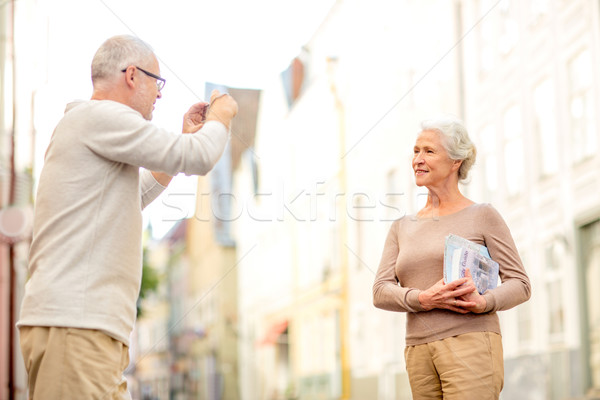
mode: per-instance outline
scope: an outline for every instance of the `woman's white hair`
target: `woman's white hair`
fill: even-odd
[[[105,41],[96,52],[91,64],[91,76],[93,85],[96,87],[98,83],[110,81],[118,75],[122,73],[121,71],[131,65],[145,64],[155,56],[151,47],[146,43],[137,37],[129,35],[120,35],[109,38]]]
[[[439,133],[442,138],[442,143],[450,158],[454,160],[463,160],[458,172],[459,180],[466,180],[468,176],[469,171],[475,162],[476,158],[476,148],[469,136],[466,128],[461,120],[453,116],[442,116],[436,118],[422,121],[421,126],[422,131],[433,131]]]

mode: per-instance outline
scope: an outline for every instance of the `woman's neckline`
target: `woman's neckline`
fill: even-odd
[[[418,216],[418,212],[414,215],[415,219],[420,220],[427,220],[431,219],[435,220],[454,216],[461,213],[466,210],[470,209],[475,206],[479,204],[474,202],[458,210],[448,214],[438,215],[435,214],[435,210],[431,210],[433,211],[427,215],[423,216]]]

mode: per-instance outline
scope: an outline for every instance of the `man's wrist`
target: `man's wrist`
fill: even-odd
[[[151,171],[152,176],[153,176],[156,181],[156,182],[165,187],[167,187],[171,181],[173,177],[173,176],[170,175],[162,172],[159,172]]]

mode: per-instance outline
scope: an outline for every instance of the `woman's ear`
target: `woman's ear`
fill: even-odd
[[[452,169],[455,171],[457,171],[459,169],[463,162],[463,160],[453,160],[453,165]]]

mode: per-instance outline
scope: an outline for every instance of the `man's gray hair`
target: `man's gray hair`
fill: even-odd
[[[91,70],[92,83],[95,87],[99,82],[110,81],[118,75],[122,73],[121,71],[131,65],[145,64],[154,57],[153,49],[146,43],[137,37],[129,35],[118,35],[110,38],[103,43],[97,51],[92,61]]]
[[[476,148],[469,136],[466,128],[461,120],[453,116],[442,116],[434,119],[424,120],[421,124],[422,131],[433,131],[441,134],[444,147],[448,153],[449,157],[454,160],[463,160],[458,172],[459,180],[466,180],[468,176],[469,171],[475,162],[476,158]]]

